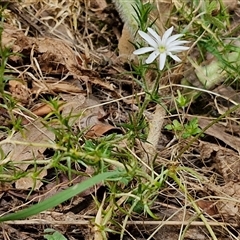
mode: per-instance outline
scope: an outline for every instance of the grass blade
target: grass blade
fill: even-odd
[[[82,192],[93,186],[98,183],[110,177],[112,177],[118,175],[119,177],[119,172],[115,171],[116,172],[107,172],[99,174],[90,178],[85,181],[60,192],[49,198],[45,200],[26,209],[21,210],[18,212],[9,214],[0,218],[0,222],[2,222],[12,220],[24,219],[31,216],[35,215],[41,212],[54,207],[65,201]]]

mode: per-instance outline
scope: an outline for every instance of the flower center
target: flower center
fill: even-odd
[[[159,52],[162,53],[166,52],[166,47],[162,45],[163,46],[159,46]]]

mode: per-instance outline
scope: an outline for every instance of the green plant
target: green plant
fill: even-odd
[[[185,139],[198,134],[202,132],[198,125],[198,119],[196,118],[194,118],[189,121],[189,122],[185,124],[181,124],[177,119],[173,120],[172,124],[169,124],[165,126],[165,129],[174,131],[176,135]]]
[[[76,176],[92,176],[87,180],[75,185],[41,202],[14,213],[0,217],[0,222],[22,219],[30,217],[57,206],[62,203],[97,184],[104,182],[105,189],[104,196],[100,199],[91,192],[98,213],[91,220],[96,239],[107,239],[109,233],[119,234],[122,240],[129,220],[140,215],[160,220],[153,209],[163,190],[178,192],[186,201],[180,201],[179,208],[185,209],[190,205],[194,219],[201,219],[208,231],[212,239],[216,240],[216,236],[202,211],[196,203],[197,194],[189,189],[189,179],[194,180],[194,187],[198,182],[203,183],[205,179],[202,175],[193,169],[184,165],[185,153],[190,151],[193,142],[200,138],[209,127],[233,113],[240,107],[235,106],[210,123],[207,127],[200,129],[197,117],[188,117],[191,109],[191,102],[197,101],[202,92],[209,94],[214,86],[227,82],[229,83],[238,82],[239,50],[232,38],[232,32],[225,29],[229,26],[230,17],[223,5],[223,0],[215,1],[172,1],[173,6],[172,11],[173,19],[169,18],[162,27],[165,31],[162,35],[158,35],[158,27],[155,21],[149,21],[152,12],[157,9],[154,3],[145,3],[139,0],[115,0],[116,5],[133,36],[139,35],[133,43],[135,49],[134,54],[140,57],[130,65],[133,70],[127,73],[132,75],[137,87],[135,98],[127,122],[118,124],[123,128],[123,134],[115,133],[95,138],[87,138],[86,133],[89,129],[81,129],[75,126],[81,115],[70,112],[67,116],[62,114],[62,105],[56,97],[44,102],[50,106],[52,111],[46,116],[41,121],[45,128],[53,134],[54,138],[47,142],[34,142],[14,139],[13,134],[21,128],[21,123],[12,112],[16,106],[22,109],[5,89],[9,79],[6,73],[7,63],[12,53],[9,48],[1,45],[0,52],[1,61],[0,74],[0,86],[1,102],[0,106],[9,112],[14,131],[7,127],[1,127],[8,137],[1,141],[0,145],[7,144],[46,148],[50,153],[46,159],[38,160],[34,156],[26,161],[30,167],[25,172],[18,169],[17,163],[11,161],[11,156],[6,156],[0,147],[0,181],[12,182],[20,178],[28,176],[33,179],[33,186],[29,192],[29,196],[34,189],[40,174],[43,170],[52,171],[58,182],[58,175],[64,174],[70,181]],[[162,145],[160,135],[166,119],[174,119],[164,128],[176,134],[173,147],[171,140],[167,145],[175,151],[161,155],[161,149],[166,152],[169,148]],[[66,239],[61,233],[52,229],[45,229],[45,239]],[[191,77],[200,82],[203,89],[192,87]],[[184,239],[187,226],[181,233],[180,239]],[[189,67],[193,73],[190,78],[186,73]],[[195,90],[186,94],[184,89]],[[185,57],[185,50],[189,50],[189,56]],[[122,218],[121,228],[117,219]],[[39,179],[44,182],[51,181],[47,179]],[[0,39],[4,30],[0,29]],[[182,80],[182,85],[174,83]],[[183,79],[187,82],[188,86],[184,85]],[[182,40],[179,38],[185,38],[192,41]],[[184,138],[189,141],[180,141]]]
[[[146,30],[147,32],[147,28],[152,26],[154,24],[154,20],[153,22],[150,22],[150,20],[149,16],[151,12],[154,8],[154,5],[149,2],[143,3],[144,2],[140,0],[136,0],[134,4],[132,6],[136,14],[136,17],[133,13],[132,15],[135,19],[138,25],[139,29],[145,32]]]
[[[44,238],[48,240],[67,240],[67,238],[66,238],[59,232],[53,229],[50,229],[48,228],[44,230]]]
[[[3,25],[4,21],[4,17],[2,15],[4,8],[0,9],[0,108],[1,108],[6,110],[8,114],[10,119],[9,124],[13,124],[13,129],[17,130],[21,130],[21,120],[16,117],[13,112],[13,111],[17,104],[17,102],[10,94],[5,91],[5,88],[9,80],[11,80],[11,77],[10,77],[6,74],[7,70],[7,63],[9,59],[10,56],[15,55],[10,49],[8,46],[4,46],[2,40],[2,36],[4,29]]]
[[[178,97],[175,98],[177,99],[175,99],[178,106],[179,107],[183,109],[187,106],[189,102],[187,97],[186,97],[182,94],[181,93],[178,89],[177,91]]]
[[[224,77],[226,83],[230,84],[239,80],[238,68],[239,64],[239,49],[236,44],[237,38],[231,36],[235,33],[227,30],[230,24],[230,16],[222,0],[215,0],[213,1],[191,1],[191,5],[184,4],[177,9],[177,12],[189,23],[187,29],[191,24],[192,33],[192,37],[194,40],[200,54],[200,58],[195,66],[199,79],[207,89],[211,89],[214,85],[218,85]],[[211,62],[202,66],[198,63],[206,60],[206,55],[213,57]],[[197,8],[197,12],[193,10]]]

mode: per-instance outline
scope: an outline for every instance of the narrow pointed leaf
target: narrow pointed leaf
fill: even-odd
[[[111,177],[118,176],[119,176],[119,172],[115,171],[116,172],[108,172],[102,173],[92,177],[81,183],[75,185],[67,189],[62,191],[47,199],[39,203],[22,210],[18,211],[19,212],[9,214],[0,218],[0,222],[2,222],[12,220],[24,219],[31,216],[38,214],[43,211],[45,211],[54,207],[80,193],[84,191],[98,183]]]

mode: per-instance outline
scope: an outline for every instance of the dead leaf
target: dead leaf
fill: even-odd
[[[3,126],[9,126],[11,123],[10,117],[7,109],[3,107],[0,107],[0,125]],[[1,97],[0,99],[1,101]]]
[[[217,196],[222,196],[223,198],[223,200],[222,201],[218,201],[217,206],[218,209],[221,216],[222,217],[228,222],[235,223],[239,223],[239,210],[240,212],[239,206],[238,199],[240,199],[240,186],[238,182],[228,182],[226,185],[222,186],[217,186],[216,188],[217,192]],[[233,200],[236,199],[236,201]],[[228,199],[229,197],[229,201]]]
[[[52,74],[57,73],[61,74],[66,73],[71,70],[72,66],[77,65],[76,55],[75,54],[71,48],[63,41],[59,39],[53,38],[40,38],[36,39],[32,39],[33,43],[37,46],[34,49],[36,53],[40,53],[37,58],[38,61],[41,69],[43,72]]]
[[[30,104],[31,102],[31,92],[29,88],[27,86],[23,81],[19,79],[20,80],[11,80],[8,82],[9,88],[9,90],[13,98],[15,99],[24,106]]]
[[[75,120],[76,124],[78,121],[78,127],[83,130],[89,129],[87,133],[86,132],[86,137],[91,138],[99,137],[108,134],[115,132],[118,133],[122,133],[121,129],[109,125],[105,119],[106,115],[102,107],[99,103],[98,99],[92,96],[86,99],[84,95],[72,96],[68,94],[61,94],[61,97],[67,102],[63,105],[62,116],[69,116],[70,113],[74,118],[71,120],[72,124]]]
[[[72,75],[74,79],[78,79],[83,81],[87,83],[89,82],[93,84],[98,85],[114,93],[117,97],[122,97],[115,89],[114,85],[108,82],[101,79],[98,73],[88,69],[83,68],[79,63],[79,55],[75,52],[62,40],[55,38],[33,38],[25,36],[23,32],[17,31],[12,27],[8,25],[4,25],[4,29],[2,35],[4,46],[8,46],[15,53],[20,53],[24,52],[25,58],[31,59],[38,68],[40,68],[42,73],[47,74],[59,74],[57,75],[67,74]],[[45,91],[48,93],[52,91],[53,92],[68,92],[83,93],[82,89],[79,88],[66,83],[50,84],[43,82],[34,80],[33,86],[34,85],[33,93],[38,94]],[[10,58],[13,61],[22,61],[22,57],[18,54],[19,55],[11,55]],[[34,62],[33,60],[31,56],[34,56]]]
[[[203,161],[206,161],[210,159],[214,162],[213,166],[216,170],[223,178],[225,183],[227,183],[231,181],[239,181],[240,179],[240,169],[239,154],[234,151],[234,150],[223,147],[216,144],[211,143],[207,142],[199,141],[200,153],[200,155]]]
[[[22,30],[19,29],[9,25],[10,24],[4,24],[3,29],[1,41],[3,46],[11,49],[13,53],[19,53],[23,50],[24,46],[29,46],[28,38],[23,34]],[[21,56],[17,55],[11,55],[10,59],[14,61],[17,61],[21,59]],[[21,43],[19,46],[18,42],[22,42]]]
[[[216,202],[212,201],[204,200],[199,199],[201,200],[197,200],[196,202],[197,204],[203,211],[204,212],[211,216],[213,216],[219,213],[218,212],[218,211],[216,207]]]
[[[236,103],[240,103],[240,97],[238,93],[231,87],[231,86],[221,85],[219,86],[212,90],[212,91],[217,93],[225,97],[226,98],[230,98],[228,99],[236,102]],[[222,98],[218,98],[219,101],[225,105],[226,105],[227,102],[227,104],[228,108],[231,103],[228,101]]]
[[[61,98],[65,101],[65,103],[62,108],[62,115],[65,117],[69,117],[70,114],[72,117],[69,123],[72,124],[76,122],[78,122],[84,108],[84,104],[86,100],[86,98],[84,94],[80,94],[73,96],[69,94],[60,94]]]
[[[214,137],[222,141],[240,153],[240,138],[237,137],[229,134],[225,132],[225,126],[219,123],[216,123],[205,131],[205,133]],[[211,121],[209,120],[199,118],[198,121],[199,126],[203,129],[211,123]]]
[[[149,1],[153,3],[156,5],[156,9],[154,9],[152,10],[150,15],[151,21],[155,21],[155,24],[157,28],[160,35],[163,35],[164,31],[165,32],[167,24],[171,15],[172,10],[174,6],[174,1],[170,0],[151,0]]]
[[[32,173],[33,175],[32,170],[28,170],[28,172],[27,176],[23,177],[19,179],[15,182],[15,187],[16,189],[27,190],[33,188],[34,190],[38,190],[43,184],[43,182],[41,181],[47,174],[47,170],[45,169],[42,170],[42,168],[41,168],[41,172],[37,175],[37,180],[35,176],[33,178]],[[38,171],[39,169],[34,169],[34,172]],[[33,174],[35,175],[35,173]]]
[[[51,112],[53,111],[53,107],[51,106],[49,105],[51,104],[45,103],[40,103],[42,104],[38,104],[38,105],[33,107],[32,112],[34,114],[38,116],[45,116]],[[63,104],[66,102],[62,101],[58,101],[59,110],[61,111],[62,107],[63,109]]]
[[[52,196],[56,193],[68,188],[69,186],[78,184],[90,178],[94,172],[94,168],[88,166],[84,172],[80,175],[72,174],[72,180],[70,180],[68,176],[62,173],[58,176],[58,179],[47,184],[44,188],[47,192],[43,195],[40,197],[41,201]],[[93,193],[100,187],[102,186],[102,183],[99,183],[94,186],[82,192],[77,196],[80,197],[84,197]]]
[[[83,129],[89,128],[96,124],[99,120],[99,116],[105,116],[106,114],[99,100],[95,97],[91,95],[84,101],[84,102],[82,106],[82,113],[81,118],[79,121],[79,126]]]
[[[222,0],[222,1],[226,8],[229,12],[232,11],[236,10],[236,9],[238,5],[238,0]],[[216,11],[220,12],[219,11],[221,8],[220,4],[218,3],[220,2],[217,2],[218,6]]]
[[[124,24],[124,25],[121,36],[118,42],[118,45],[119,55],[121,59],[121,60],[126,61],[131,60],[131,56],[133,52],[135,49],[132,43],[130,42],[133,42],[133,38],[126,24]]]
[[[45,146],[39,146],[37,147],[32,145],[31,143],[36,143],[45,145],[51,141],[54,141],[54,133],[45,128],[39,119],[25,126],[25,129],[21,132],[17,132],[11,139],[12,143],[8,143],[1,145],[3,151],[8,160],[15,164],[19,168],[24,171],[28,168],[29,164],[28,165],[27,160],[32,160],[43,159],[43,153],[47,147]],[[20,142],[15,145],[14,141]],[[18,144],[21,142],[26,144]]]
[[[23,231],[18,229],[17,227],[15,228],[7,224],[4,226],[3,226],[5,234],[3,234],[8,236],[8,239],[22,239],[33,240],[37,238],[30,236],[29,237],[29,233],[28,235],[27,233]]]
[[[57,74],[61,74],[71,72],[77,79],[79,75],[79,71],[76,70],[76,66],[78,65],[77,56],[75,52],[62,40],[55,38],[36,38],[25,36],[24,33],[13,27],[8,25],[9,24],[4,24],[2,36],[2,40],[3,46],[8,47],[15,53],[20,53],[20,54],[24,51],[24,57],[30,56],[32,51],[40,67],[42,72],[46,73]],[[11,55],[10,59],[14,61],[21,61],[22,57],[16,54],[17,55]]]
[[[222,175],[224,179],[225,183],[227,183],[231,181],[239,181],[240,179],[240,166],[239,155],[231,149],[222,149],[224,148],[220,149],[215,153],[215,157],[213,158],[215,163],[214,165],[216,169]]]
[[[33,94],[48,93],[84,93],[86,92],[77,86],[74,86],[74,85],[70,83],[65,81],[53,80],[47,80],[43,82],[39,82],[33,81],[33,87],[31,90]]]
[[[89,138],[98,138],[108,134],[114,133],[118,133],[118,134],[122,133],[121,129],[114,127],[108,124],[98,123],[99,124],[95,124],[86,134],[86,137]]]
[[[116,93],[118,95],[119,95],[115,90],[115,86],[112,84],[106,81],[101,80],[100,78],[95,77],[81,76],[83,77],[79,77],[86,82],[90,82],[96,85],[98,85],[110,91],[112,91]]]

